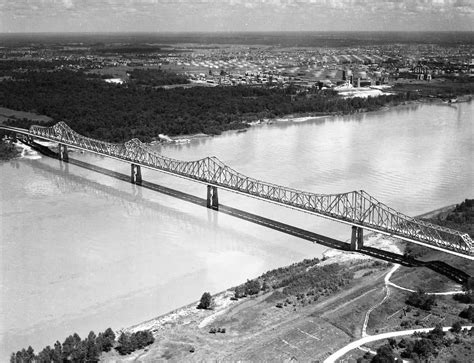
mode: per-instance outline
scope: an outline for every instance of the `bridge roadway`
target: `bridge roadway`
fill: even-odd
[[[220,188],[294,209],[352,225],[351,250],[357,250],[363,247],[363,228],[392,236],[469,259],[474,260],[474,248],[471,238],[466,234],[409,217],[398,212],[381,203],[363,191],[357,191],[340,194],[314,194],[260,181],[241,174],[230,168],[214,157],[208,157],[200,160],[188,162],[171,159],[158,154],[135,138],[123,144],[113,144],[85,137],[75,132],[62,122],[50,127],[32,126],[29,130],[0,125],[0,128],[11,132],[22,141],[30,144],[34,143],[33,139],[41,139],[58,143],[59,159],[68,161],[67,146],[109,157],[131,164],[130,182],[144,186],[141,171],[141,166],[170,174],[207,185],[207,208],[222,209],[218,201],[217,189]]]
[[[55,175],[64,180],[65,183],[71,184],[74,188],[79,190],[85,186],[93,192],[105,196],[111,196],[121,202],[122,207],[127,208],[127,204],[131,204],[156,211],[158,215],[162,215],[162,211],[166,207],[161,204],[134,194],[125,194],[112,187],[101,184],[69,172],[69,164],[93,171],[122,181],[129,182],[129,176],[121,173],[75,159],[69,157],[69,162],[62,164],[60,169],[42,163],[34,162],[35,168],[46,173]],[[253,223],[318,244],[345,251],[350,251],[350,244],[277,221],[221,204],[219,212]],[[466,283],[469,277],[465,272],[440,261],[423,261],[368,246],[363,246],[356,252],[397,264],[413,267],[425,267],[443,275],[458,283]],[[186,201],[203,207],[207,207],[207,200],[184,192],[153,183],[144,181],[141,187]],[[172,213],[179,213],[171,209],[166,209],[166,214]],[[182,216],[177,214],[173,216],[174,222]],[[49,156],[58,156],[50,151]],[[198,228],[196,224],[192,224],[191,228]],[[199,229],[195,233],[203,233]]]

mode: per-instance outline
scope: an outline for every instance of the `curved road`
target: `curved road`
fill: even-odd
[[[411,335],[416,332],[428,332],[434,328],[424,328],[392,332],[369,336],[366,332],[366,330],[370,315],[372,311],[384,303],[386,299],[390,296],[390,291],[389,286],[403,290],[412,292],[416,292],[414,290],[402,287],[389,281],[393,273],[402,265],[394,264],[390,271],[386,274],[384,280],[385,284],[384,289],[386,289],[386,293],[383,299],[378,303],[374,305],[367,311],[362,329],[362,338],[352,342],[337,351],[327,358],[323,363],[329,363],[334,362],[353,349],[358,348],[367,343],[392,337]],[[452,295],[465,292],[459,290],[443,292],[432,292],[426,294],[433,295]],[[442,331],[447,331],[452,327],[444,327]],[[472,328],[472,326],[463,326],[463,328]]]
[[[416,332],[428,332],[435,328],[419,328],[421,329],[416,329],[384,333],[371,336],[367,336],[355,341],[350,343],[337,351],[324,360],[324,363],[331,363],[335,362],[340,358],[350,351],[363,345],[368,343],[393,337],[405,336],[414,334]],[[461,327],[464,328],[470,329],[474,326],[471,325]],[[452,327],[443,327],[443,331],[447,331]]]
[[[400,266],[399,264],[395,264],[393,268],[390,271],[385,277],[385,285],[388,286],[388,285],[398,289],[410,292],[416,292],[416,290],[411,289],[400,286],[391,282],[390,279],[393,274]],[[464,294],[465,292],[461,290],[452,290],[454,291],[440,292],[426,292],[426,294],[431,295],[447,295]]]
[[[368,336],[367,335],[366,331],[371,312],[378,307],[384,303],[390,295],[390,291],[389,286],[391,284],[389,280],[393,274],[400,266],[399,264],[394,264],[394,265],[389,272],[385,275],[384,282],[385,284],[384,288],[386,293],[385,294],[384,298],[378,303],[377,303],[370,308],[366,313],[362,329],[362,337]]]
[[[390,279],[393,274],[401,265],[395,263],[391,270],[385,276],[384,280],[385,284],[384,288],[386,292],[385,296],[380,302],[372,306],[367,312],[364,321],[362,329],[362,337],[367,336],[366,330],[371,312],[384,303],[390,295],[390,291],[389,286],[402,290],[412,292],[416,292],[415,290],[406,288],[395,284],[390,281]],[[440,292],[428,292],[425,294],[432,295],[449,295],[462,294],[466,292],[459,290],[452,290],[454,291]]]

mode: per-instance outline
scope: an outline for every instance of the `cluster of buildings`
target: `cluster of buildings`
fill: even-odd
[[[318,47],[284,48],[273,46],[259,46],[223,45],[207,47],[197,45],[177,46],[170,46],[155,52],[130,52],[120,52],[120,46],[116,46],[109,52],[80,44],[79,45],[37,49],[32,47],[0,48],[0,59],[24,59],[50,61],[57,63],[57,69],[107,70],[111,74],[117,73],[117,77],[125,76],[128,68],[143,68],[169,70],[178,73],[186,74],[192,83],[210,86],[252,85],[256,86],[283,87],[292,84],[301,88],[320,87],[364,87],[387,84],[398,78],[410,78],[429,81],[434,78],[447,74],[457,75],[474,74],[474,64],[470,47],[463,46],[452,48],[430,45],[387,45],[352,48],[345,47],[335,48]]]

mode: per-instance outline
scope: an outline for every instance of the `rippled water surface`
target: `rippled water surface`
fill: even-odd
[[[119,328],[146,320],[199,298],[203,291],[216,292],[256,276],[269,269],[321,254],[326,248],[170,197],[72,165],[62,165],[56,160],[42,157],[38,159],[22,159],[0,164],[0,272],[0,357],[7,357],[12,350],[31,345],[37,350],[76,331],[82,336],[108,327]],[[407,214],[414,215],[473,197],[473,102],[453,105],[417,105],[400,107],[386,111],[352,116],[323,118],[301,123],[280,123],[255,127],[244,133],[231,133],[178,146],[168,146],[161,149],[162,154],[185,160],[191,160],[213,155],[244,174],[271,182],[318,193],[332,193],[363,189],[381,201]],[[219,192],[220,203],[254,212],[343,240],[349,238],[349,227],[228,192]],[[144,179],[205,197],[205,186],[144,169]],[[73,153],[73,157],[129,174],[129,165],[88,154]]]

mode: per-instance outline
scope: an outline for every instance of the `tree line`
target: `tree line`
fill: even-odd
[[[455,345],[462,344],[467,347],[470,346],[474,332],[473,327],[469,331],[463,330],[461,322],[455,322],[451,327],[449,335],[444,332],[440,323],[433,329],[426,333],[414,333],[411,337],[403,338],[397,342],[395,338],[389,338],[387,343],[378,348],[376,356],[370,357],[370,352],[357,360],[358,363],[362,363],[370,361],[372,363],[384,363],[397,362],[399,358],[415,362],[425,362],[432,361],[445,349]]]
[[[319,266],[320,259],[306,259],[301,262],[284,267],[269,271],[257,278],[250,280],[234,289],[234,295],[236,299],[248,296],[256,295],[261,291],[275,290],[273,295],[268,298],[275,301],[293,296],[302,302],[317,301],[321,296],[330,295],[338,291],[351,282],[354,276],[354,272],[346,266],[335,263],[329,265]]]
[[[0,105],[16,110],[29,111],[50,116],[55,122],[64,121],[78,132],[87,136],[113,142],[122,142],[136,137],[145,142],[150,141],[159,134],[177,135],[199,133],[218,134],[222,131],[246,127],[248,122],[266,118],[280,117],[291,114],[334,113],[346,113],[376,109],[386,104],[396,104],[417,97],[413,94],[396,94],[364,99],[359,98],[345,99],[331,91],[313,89],[308,93],[296,94],[294,88],[284,89],[243,86],[210,88],[206,87],[156,89],[130,84],[118,85],[108,84],[96,76],[81,72],[61,71],[16,73],[12,79],[3,80],[0,84]]]
[[[150,331],[139,331],[132,333],[128,333],[122,332],[116,342],[116,336],[112,329],[108,329],[96,335],[92,330],[84,340],[76,333],[67,337],[62,344],[57,340],[53,347],[48,345],[36,355],[33,348],[30,345],[27,349],[23,349],[11,354],[10,363],[46,363],[85,362],[98,362],[100,355],[104,352],[108,352],[114,347],[122,355],[129,354],[136,350],[141,349],[153,343],[155,339]]]
[[[38,71],[51,71],[57,69],[61,67],[73,65],[84,65],[90,62],[86,60],[63,60],[65,59],[57,60],[54,59],[50,60],[32,60],[34,59],[27,60],[7,59],[0,61],[0,77],[10,77],[8,76],[18,77],[18,75],[25,72]]]
[[[97,336],[92,330],[84,340],[76,333],[67,337],[62,344],[57,340],[53,347],[48,345],[36,355],[31,345],[27,349],[23,349],[11,354],[10,363],[21,363],[38,362],[42,363],[59,362],[67,362],[71,361],[78,362],[98,362],[100,353],[110,351],[115,342],[115,333],[109,328]]]

